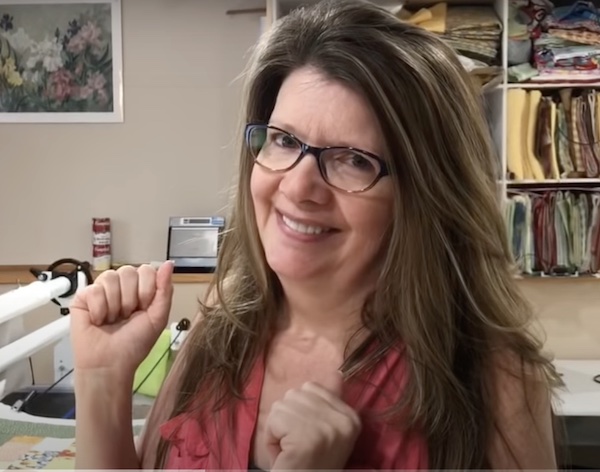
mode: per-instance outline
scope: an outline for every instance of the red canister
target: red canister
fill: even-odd
[[[112,264],[111,245],[111,225],[110,218],[105,217],[101,218],[93,218],[92,224],[93,236],[92,234],[93,254],[93,269],[97,271],[101,271],[110,269]]]

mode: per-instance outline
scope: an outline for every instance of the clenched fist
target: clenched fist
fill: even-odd
[[[341,374],[335,373],[330,386],[326,388],[316,383],[306,383],[301,388],[288,391],[282,400],[273,404],[265,426],[271,458],[271,470],[313,469],[330,470],[339,470],[343,469],[353,449],[361,428],[360,416],[349,406],[341,400],[342,378]]]
[[[173,266],[172,262],[166,262],[157,270],[148,265],[143,265],[138,268],[124,266],[116,270],[109,270],[102,273],[93,284],[78,292],[70,308],[71,326],[71,340],[74,353],[74,363],[76,372],[89,372],[100,371],[123,374],[133,376],[136,370],[148,354],[167,325],[173,294],[172,278]]]

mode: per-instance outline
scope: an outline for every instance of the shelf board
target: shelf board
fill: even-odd
[[[30,268],[35,268],[41,270],[46,270],[49,265],[37,265],[0,265],[0,285],[9,285],[28,284],[37,280],[30,272]],[[213,277],[213,274],[200,273],[196,274],[178,273],[173,275],[173,283],[177,284],[186,283],[210,283]],[[92,275],[95,279],[101,272],[93,270]]]
[[[554,281],[558,280],[565,281],[563,280],[578,281],[600,281],[600,274],[596,273],[592,274],[563,275],[546,275],[548,274],[541,275],[519,274],[516,278],[517,280],[528,281]]]
[[[550,179],[541,181],[531,180],[524,180],[520,181],[510,180],[506,181],[507,188],[545,188],[578,187],[589,188],[600,187],[600,178],[572,178],[570,179]]]
[[[595,81],[593,82],[578,82],[574,83],[572,82],[550,83],[537,83],[533,82],[521,83],[507,83],[503,86],[508,89],[549,89],[572,88],[600,88],[600,81]]]

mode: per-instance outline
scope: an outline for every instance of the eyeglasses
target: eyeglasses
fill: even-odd
[[[389,174],[386,164],[381,158],[371,153],[350,147],[326,147],[320,148],[307,145],[290,133],[274,126],[263,124],[247,124],[245,131],[245,141],[248,149],[257,164],[272,171],[283,172],[290,170],[298,164],[302,158],[310,154],[316,158],[322,178],[331,186],[344,191],[352,193],[363,192],[370,189],[383,177]]]

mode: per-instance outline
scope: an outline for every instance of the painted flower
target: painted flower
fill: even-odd
[[[74,89],[73,94],[73,98],[77,100],[86,100],[91,97],[93,96],[94,90],[90,87],[86,85]]]
[[[59,101],[64,101],[72,95],[73,91],[73,76],[71,72],[63,68],[51,73],[48,79],[46,94],[49,98]]]
[[[84,51],[89,46],[95,55],[99,55],[102,49],[101,39],[102,35],[101,29],[94,23],[89,21],[81,27],[75,35],[70,38],[66,47],[67,51],[74,54],[79,54]]]
[[[13,29],[13,22],[14,18],[8,14],[3,14],[0,18],[0,29],[6,31]]]
[[[83,52],[87,47],[87,43],[84,37],[79,34],[77,34],[71,38],[70,38],[66,46],[67,51],[73,54],[79,54]]]
[[[100,72],[94,72],[89,76],[85,85],[77,89],[73,97],[80,100],[86,100],[91,97],[96,93],[96,98],[100,103],[105,104],[108,102],[108,94],[106,90],[107,80]]]
[[[27,68],[34,69],[37,64],[41,62],[45,70],[52,73],[57,71],[64,66],[62,55],[62,43],[55,38],[50,39],[46,37],[44,40],[38,43],[34,43],[31,48],[31,54],[26,63]]]
[[[4,62],[0,70],[0,74],[4,76],[8,84],[14,87],[22,86],[23,82],[23,79],[20,74],[16,69],[14,58],[8,57]]]
[[[102,74],[98,72],[93,72],[90,76],[87,81],[87,85],[93,89],[93,90],[98,91],[102,90],[106,85],[107,83],[106,79]]]
[[[13,31],[4,33],[4,36],[8,41],[15,52],[20,56],[24,55],[29,51],[33,44],[33,41],[23,28],[19,27],[16,31]]]

